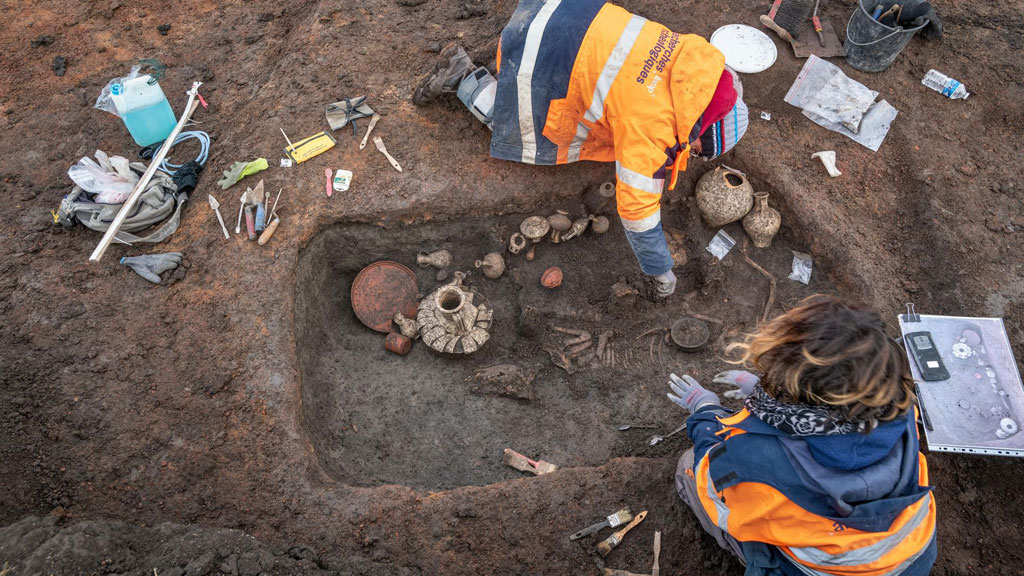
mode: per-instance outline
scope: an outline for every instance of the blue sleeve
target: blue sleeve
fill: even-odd
[[[628,240],[644,274],[655,276],[663,274],[672,269],[674,262],[669,251],[660,221],[654,228],[641,232],[634,232],[626,229],[625,233]]]
[[[724,427],[717,418],[730,414],[720,406],[705,406],[689,417],[687,421],[687,432],[694,444],[694,469],[698,465],[710,449],[721,442],[721,438],[715,434]]]

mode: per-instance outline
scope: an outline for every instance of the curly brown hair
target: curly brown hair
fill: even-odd
[[[903,347],[886,335],[884,323],[876,312],[855,306],[833,296],[815,295],[805,299],[794,308],[767,323],[741,341],[727,346],[727,353],[740,353],[736,362],[761,373],[761,384],[767,393],[780,401],[839,407],[849,419],[867,421],[869,431],[879,422],[893,420],[907,413],[915,401],[914,385]]]

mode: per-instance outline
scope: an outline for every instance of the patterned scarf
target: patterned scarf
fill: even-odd
[[[834,407],[782,402],[772,397],[758,384],[745,401],[745,406],[751,414],[767,424],[787,434],[794,436],[836,435],[867,431],[868,425],[866,421],[849,419],[840,408]]]

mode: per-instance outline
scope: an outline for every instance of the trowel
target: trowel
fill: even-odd
[[[230,239],[230,235],[219,210],[219,202],[211,195],[213,194],[208,194],[209,203],[212,209],[216,215],[223,232],[226,239]]]
[[[235,232],[237,234],[241,234],[241,225],[243,216],[244,208],[247,202],[249,190],[248,187],[245,192],[243,192],[240,198],[240,206],[239,210],[238,219]]]
[[[503,452],[503,463],[518,470],[531,473],[535,475],[541,475],[553,472],[557,469],[556,465],[540,460],[532,460],[521,454],[506,447]]]
[[[799,58],[806,58],[813,54],[821,58],[846,57],[845,48],[836,33],[831,22],[820,22],[821,28],[820,32],[811,26],[803,26],[791,42],[795,56]]]

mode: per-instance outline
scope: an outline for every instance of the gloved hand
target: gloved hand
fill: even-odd
[[[672,402],[692,413],[707,405],[720,405],[720,399],[715,393],[706,389],[688,374],[680,378],[673,372],[670,376],[669,385],[672,391],[666,395]]]
[[[677,279],[673,272],[670,270],[665,273],[654,277],[656,281],[656,293],[659,298],[666,298],[674,293],[676,286]]]
[[[739,389],[724,392],[723,395],[728,398],[735,399],[744,399],[750,395],[755,387],[760,381],[759,377],[747,371],[739,370],[729,370],[718,373],[712,381],[717,384],[726,384],[734,386]]]
[[[120,260],[121,264],[128,266],[145,279],[155,284],[159,284],[161,280],[160,274],[167,271],[177,268],[182,259],[182,253],[178,252],[169,252],[171,253],[153,254],[131,257],[125,257]]]
[[[226,190],[246,176],[268,169],[268,164],[266,158],[260,158],[248,163],[240,162],[236,162],[227,170],[223,172],[224,177],[216,183],[221,186],[222,190]]]

